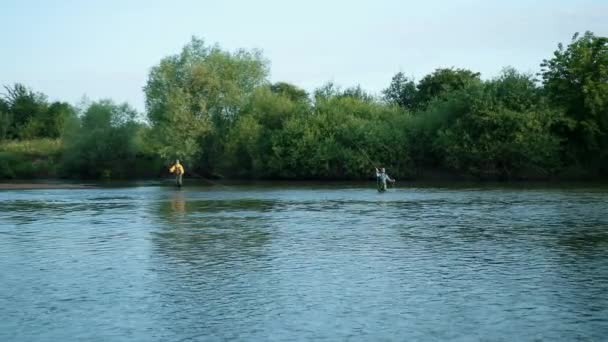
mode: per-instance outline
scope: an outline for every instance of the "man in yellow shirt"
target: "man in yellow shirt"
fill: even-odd
[[[175,164],[168,170],[172,173],[175,173],[176,177],[176,185],[179,187],[183,186],[182,185],[182,177],[185,171],[179,160],[176,160]]]

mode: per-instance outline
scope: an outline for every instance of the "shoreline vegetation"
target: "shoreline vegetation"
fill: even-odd
[[[228,51],[194,37],[179,53],[167,57],[151,68],[145,88],[146,113],[139,113],[127,104],[118,104],[111,100],[84,101],[76,107],[63,101],[49,102],[46,96],[20,84],[6,85],[0,97],[0,189],[44,186],[37,183],[11,185],[9,180],[99,180],[154,179],[169,177],[168,166],[177,158],[183,162],[188,177],[203,179],[358,181],[372,179],[374,167],[385,167],[398,181],[441,180],[470,181],[474,180],[509,181],[606,180],[608,175],[608,38],[588,33],[574,35],[567,46],[560,44],[552,56],[540,62],[540,72],[535,75],[522,73],[507,66],[497,78],[484,79],[475,71],[456,68],[439,68],[418,80],[407,78],[403,72],[397,72],[380,95],[370,94],[358,85],[344,89],[330,82],[309,93],[288,82],[269,82],[269,61],[257,50]],[[86,185],[70,184],[71,189]]]

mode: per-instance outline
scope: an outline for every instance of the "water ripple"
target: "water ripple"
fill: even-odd
[[[93,340],[194,341],[203,340],[538,340],[603,340],[608,334],[608,192],[601,189],[553,188],[515,189],[490,187],[397,189],[384,194],[355,187],[271,188],[248,186],[217,189],[189,188],[180,191],[159,187],[143,187],[75,190],[5,191],[0,195],[0,341]]]

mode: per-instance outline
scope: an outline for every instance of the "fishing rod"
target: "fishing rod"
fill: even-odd
[[[222,188],[230,189],[231,187],[224,185],[206,178],[197,173],[193,171],[188,171],[188,172],[202,180],[207,182],[215,186],[224,187]]]
[[[196,172],[191,170],[189,170],[188,173],[198,178],[215,186],[222,187],[228,189],[230,189],[230,187],[219,183],[211,180],[203,176],[202,176]]]
[[[366,150],[362,149],[360,145],[356,142],[354,142],[354,143],[357,148],[368,160],[375,168],[376,170],[377,173],[378,171],[378,164],[373,161],[365,151]],[[389,183],[393,184],[393,188],[394,186],[395,180],[393,180]],[[384,148],[385,147],[388,151],[388,146],[387,148],[384,144],[382,144]],[[390,178],[389,179],[390,181]]]
[[[361,154],[365,156],[372,166],[377,167],[378,164],[373,161],[365,151],[361,147],[357,142],[354,142],[355,145]]]

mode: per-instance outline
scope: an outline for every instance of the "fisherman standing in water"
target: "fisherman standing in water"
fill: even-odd
[[[380,172],[377,167],[375,170],[376,171],[377,187],[379,192],[383,192],[387,190],[387,181],[393,183],[395,182],[395,180],[390,178],[390,176],[386,173],[385,168],[381,168]]]
[[[182,177],[185,171],[179,160],[176,160],[175,164],[168,170],[172,173],[175,173],[176,177],[176,183],[177,187],[181,187],[182,185]]]

